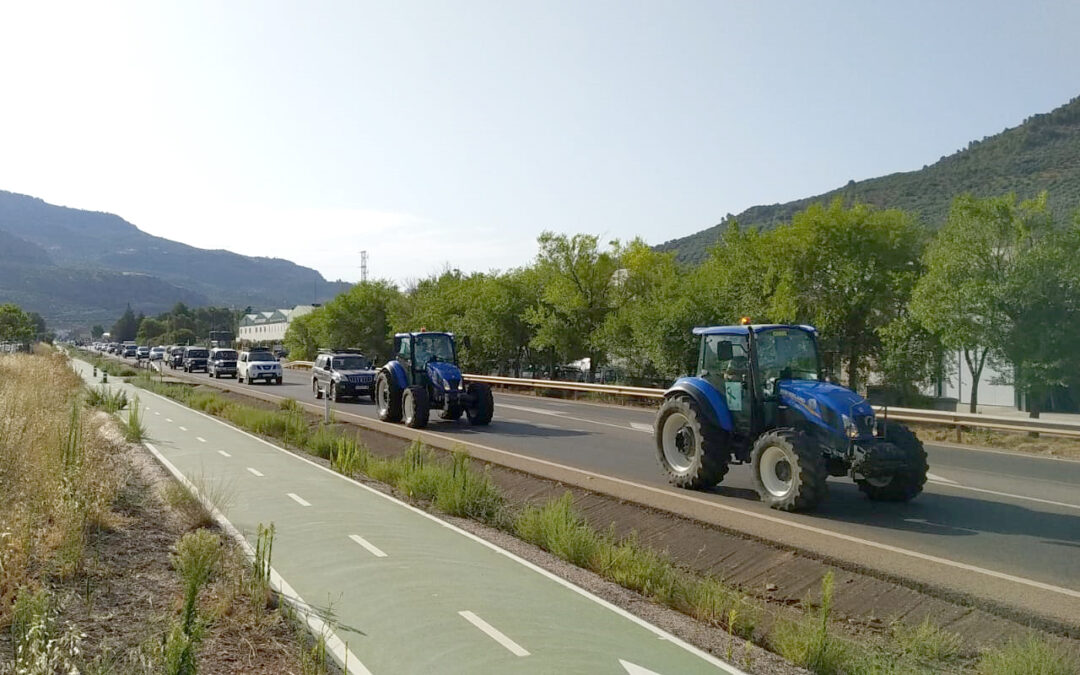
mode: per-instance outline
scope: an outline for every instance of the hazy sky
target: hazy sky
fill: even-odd
[[[535,237],[544,229],[659,242],[703,229],[754,204],[780,202],[821,192],[855,179],[914,169],[1080,94],[1080,2],[912,2],[561,1],[205,2],[62,3],[0,0],[0,189],[30,194],[58,204],[117,213],[146,231],[194,245],[289,258],[334,278],[358,279],[360,249],[371,252],[370,274],[400,280],[423,276],[447,265],[465,270],[506,269],[529,261],[535,254]]]

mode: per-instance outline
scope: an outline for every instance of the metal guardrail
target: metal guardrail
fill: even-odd
[[[899,421],[938,424],[954,427],[973,427],[1005,431],[1035,433],[1074,438],[1080,438],[1080,424],[1049,420],[909,408],[874,406],[876,413]],[[664,389],[551,380],[532,379],[470,374],[464,374],[466,379],[500,386],[607,394],[617,396],[655,400],[663,399]],[[287,367],[310,368],[314,363],[306,361],[294,361],[283,365]]]

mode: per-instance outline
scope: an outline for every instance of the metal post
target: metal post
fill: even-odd
[[[324,424],[329,424],[331,420],[330,411],[330,402],[328,393],[324,393],[323,399],[324,401]]]

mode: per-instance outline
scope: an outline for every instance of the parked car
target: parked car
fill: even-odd
[[[219,379],[223,376],[230,377],[238,377],[238,355],[236,351],[230,348],[215,348],[210,350],[209,355],[207,372],[209,376]]]
[[[281,384],[283,380],[282,368],[276,357],[270,351],[263,349],[254,349],[240,352],[237,362],[237,373],[238,383],[247,381],[250,385],[259,380]]]
[[[209,350],[204,347],[194,346],[189,346],[184,348],[182,367],[185,372],[193,372],[200,370],[204,372],[208,372],[208,366]]]
[[[370,396],[374,401],[374,388],[376,372],[370,360],[359,350],[343,349],[323,352],[317,356],[311,371],[312,391],[316,399],[320,399],[325,395],[335,402],[344,398],[357,399],[361,396]]]

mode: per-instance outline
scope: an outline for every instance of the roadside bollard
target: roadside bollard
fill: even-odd
[[[97,369],[95,365],[93,368],[93,376],[96,377],[97,377]]]
[[[107,383],[108,381],[107,376],[108,378],[107,372],[103,371],[102,372],[102,383]]]
[[[331,420],[330,413],[330,402],[328,394],[324,394],[323,398],[324,402],[324,424],[329,424]]]

